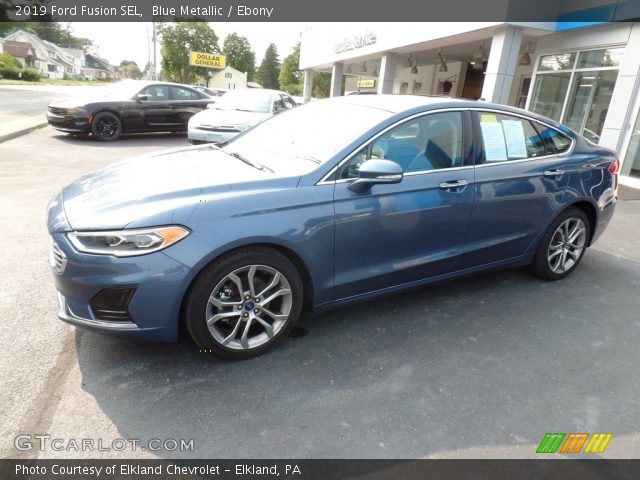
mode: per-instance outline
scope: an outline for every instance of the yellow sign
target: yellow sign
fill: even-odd
[[[220,55],[211,53],[195,52],[190,52],[190,65],[204,67],[209,68],[213,68],[224,69],[226,64],[226,58],[224,55]]]
[[[375,86],[375,80],[373,79],[369,79],[367,80],[359,80],[357,84],[358,87],[361,88],[374,88]]]

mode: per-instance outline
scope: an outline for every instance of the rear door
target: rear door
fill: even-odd
[[[197,90],[184,87],[171,86],[170,91],[171,97],[170,101],[171,109],[171,125],[176,128],[186,130],[188,122],[191,117],[205,108],[208,103],[213,103],[216,101],[211,98],[210,102],[206,102]]]
[[[472,111],[477,144],[480,146],[475,174],[476,190],[474,209],[469,226],[469,233],[463,267],[472,267],[518,257],[526,253],[536,237],[561,208],[568,179],[568,155],[572,141],[552,128],[530,120],[526,117],[487,110]],[[565,146],[555,150],[546,144],[543,137],[551,132],[562,136],[557,140]]]

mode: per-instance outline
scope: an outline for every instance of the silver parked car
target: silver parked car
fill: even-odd
[[[223,143],[273,115],[296,106],[296,102],[286,93],[274,90],[262,89],[240,89],[228,91],[224,96],[219,98],[215,104],[191,118],[188,125],[188,141],[193,144],[206,143]]]

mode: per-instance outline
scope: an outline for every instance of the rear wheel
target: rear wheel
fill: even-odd
[[[274,347],[288,335],[300,316],[303,300],[303,285],[298,271],[287,257],[276,251],[265,248],[252,248],[231,253],[205,268],[197,278],[188,293],[185,311],[185,322],[194,341],[203,349],[209,349],[222,358],[241,359],[259,355]]]
[[[94,116],[92,123],[92,131],[94,138],[95,138],[101,141],[112,141],[117,140],[122,132],[122,125],[120,119],[114,114],[110,112],[101,112]]]
[[[581,260],[585,252],[590,234],[590,226],[586,214],[578,208],[570,208],[559,216],[552,224],[545,235],[535,255],[532,268],[534,275],[547,280],[558,280],[565,277],[573,271]]]

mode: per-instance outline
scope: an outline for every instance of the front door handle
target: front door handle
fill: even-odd
[[[559,169],[555,169],[551,170],[548,170],[543,172],[544,177],[545,176],[549,176],[553,177],[563,175],[565,172]]]
[[[467,186],[468,182],[465,180],[456,180],[454,181],[444,182],[439,184],[439,188],[444,189],[453,189]]]

